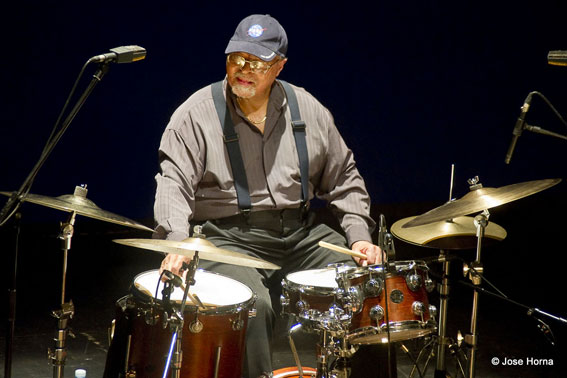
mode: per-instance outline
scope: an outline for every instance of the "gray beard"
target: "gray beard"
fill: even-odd
[[[256,93],[256,88],[252,86],[253,87],[245,87],[238,84],[231,86],[233,94],[237,96],[238,97],[246,99],[249,98],[254,97]]]

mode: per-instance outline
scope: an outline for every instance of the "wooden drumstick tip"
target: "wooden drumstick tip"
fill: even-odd
[[[359,252],[353,251],[353,250],[338,246],[337,246],[323,241],[319,241],[318,244],[319,246],[345,254],[360,258],[365,260],[368,259],[366,255]]]

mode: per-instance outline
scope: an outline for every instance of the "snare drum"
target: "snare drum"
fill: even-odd
[[[302,324],[309,330],[314,331],[325,330],[339,333],[348,329],[350,318],[343,312],[343,297],[335,279],[336,275],[335,268],[329,268],[300,271],[288,274],[282,282],[282,294],[280,298],[283,313],[295,315]]]
[[[195,273],[195,285],[191,286],[190,292],[201,300],[207,309],[198,308],[187,299],[184,315],[184,324],[181,337],[183,355],[180,376],[184,378],[209,378],[215,376],[227,378],[240,378],[245,348],[245,335],[248,322],[249,311],[255,302],[256,297],[247,286],[226,276],[197,269]],[[116,327],[110,349],[108,353],[104,376],[117,376],[118,373],[139,378],[157,378],[162,377],[169,352],[173,331],[168,319],[162,300],[156,299],[156,288],[160,299],[164,283],[159,281],[159,270],[152,270],[136,275],[129,295],[117,301]],[[178,310],[183,296],[183,290],[176,287],[171,294],[171,301]]]
[[[434,319],[436,308],[429,305],[428,295],[434,288],[434,284],[428,275],[428,268],[423,261],[397,261],[388,264],[388,268],[384,274],[382,266],[376,265],[353,268],[337,275],[339,283],[348,292],[353,315],[348,339],[351,344],[368,344],[383,343],[389,341],[386,332],[388,319],[390,335],[390,341],[394,342],[422,337],[436,330],[436,323]]]

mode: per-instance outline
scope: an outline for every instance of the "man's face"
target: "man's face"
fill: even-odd
[[[286,61],[285,59],[276,58],[271,62],[265,62],[253,55],[243,52],[231,53],[227,58],[226,68],[228,80],[234,94],[239,97],[246,99],[254,98],[256,96],[261,96],[268,95],[271,87],[274,81],[281,71]],[[269,67],[267,70],[251,67],[250,62],[262,62]],[[242,59],[243,57],[246,61],[242,67]],[[256,65],[256,63],[251,64]]]

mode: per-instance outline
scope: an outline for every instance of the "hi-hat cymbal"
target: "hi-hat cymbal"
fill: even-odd
[[[117,239],[112,241],[117,243],[158,252],[177,254],[192,258],[197,250],[199,252],[198,257],[202,259],[230,264],[257,268],[270,269],[280,269],[280,267],[267,261],[237,252],[215,247],[212,243],[205,239],[201,238],[188,238],[182,241],[154,239]]]
[[[25,201],[68,212],[75,212],[80,215],[104,221],[147,231],[153,231],[152,229],[134,221],[110,212],[103,210],[92,201],[85,197],[73,194],[63,195],[56,197],[51,197],[33,194],[28,194],[22,199]],[[14,192],[0,192],[1,195],[11,196]]]
[[[477,244],[476,227],[474,224],[474,218],[466,216],[458,217],[448,221],[442,221],[409,228],[403,228],[404,224],[416,218],[415,216],[402,219],[394,223],[391,228],[391,233],[397,238],[408,243],[430,248],[454,250],[463,249],[475,249]],[[484,231],[484,238],[482,242],[485,245],[502,240],[506,237],[507,233],[504,228],[490,221]]]
[[[460,199],[445,204],[439,207],[429,211],[417,217],[411,221],[403,225],[402,228],[413,227],[441,221],[449,220],[458,217],[475,213],[526,197],[551,187],[559,183],[562,179],[545,179],[514,184],[498,188],[479,188],[468,193]]]

